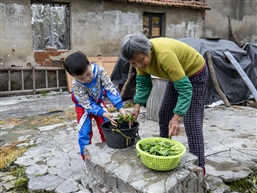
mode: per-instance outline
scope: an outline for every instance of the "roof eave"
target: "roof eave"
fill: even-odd
[[[135,4],[142,4],[151,6],[155,6],[172,7],[187,8],[203,10],[211,10],[211,8],[205,3],[201,2],[189,1],[177,2],[169,0],[164,1],[156,0],[109,0],[107,1],[120,2],[124,2],[130,4],[128,3]]]

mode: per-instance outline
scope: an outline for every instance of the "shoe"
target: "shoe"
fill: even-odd
[[[85,171],[86,175],[88,172],[87,167],[85,162],[84,161],[83,167]]]

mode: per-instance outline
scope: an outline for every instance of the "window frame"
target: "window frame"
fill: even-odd
[[[144,21],[143,24],[143,32],[144,30],[145,29],[149,30],[148,31],[146,34],[148,37],[149,38],[162,37],[166,35],[164,34],[165,28],[165,13],[158,13],[148,12],[144,12],[143,15],[143,21],[145,17],[148,17],[149,21],[149,25],[144,25]],[[159,32],[160,36],[153,36],[153,28],[154,26],[158,26],[160,30]],[[159,19],[159,24],[157,25],[153,25],[153,21],[152,21],[154,17],[158,17]]]

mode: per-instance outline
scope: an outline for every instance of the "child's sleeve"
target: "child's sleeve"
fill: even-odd
[[[110,100],[117,110],[118,110],[123,107],[122,99],[119,93],[115,87],[115,86],[112,82],[110,78],[104,68],[100,67],[100,73],[101,81],[105,91],[106,91],[106,95]]]

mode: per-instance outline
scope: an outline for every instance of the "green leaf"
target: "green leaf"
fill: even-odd
[[[149,153],[153,155],[168,156],[172,156],[180,154],[182,150],[178,145],[173,145],[175,144],[165,141],[167,142],[165,142],[161,140],[151,140],[153,141],[149,141],[143,145],[141,144],[140,143],[140,148],[144,151]]]
[[[129,113],[126,114],[126,118],[124,119],[123,115],[120,113],[118,114],[118,118],[117,122],[118,124],[122,124],[124,122],[133,122],[131,123],[135,122],[135,118]]]

